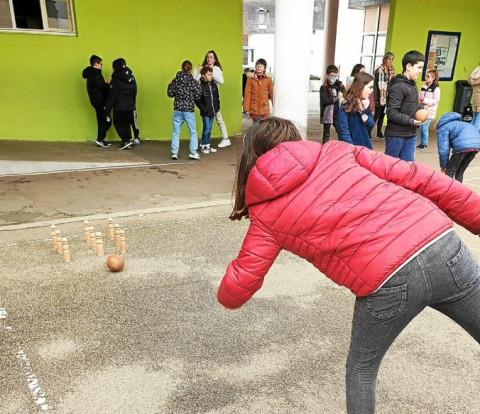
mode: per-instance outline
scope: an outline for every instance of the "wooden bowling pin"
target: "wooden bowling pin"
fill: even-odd
[[[104,248],[103,243],[102,236],[101,232],[97,232],[95,233],[96,241],[96,255],[99,256],[104,256]]]
[[[115,244],[115,245],[119,247],[120,245],[120,228],[119,224],[115,224],[114,227],[114,232],[115,238],[114,236]]]
[[[71,260],[68,243],[68,241],[66,237],[63,237],[62,240],[62,245],[64,260],[65,263],[69,263]]]
[[[125,230],[121,229],[123,230],[120,230],[120,253],[126,253],[126,247],[125,234]]]
[[[96,240],[95,235],[94,228],[95,227],[91,226],[89,228],[90,244],[92,249],[96,249]]]
[[[114,239],[114,225],[113,220],[114,219],[110,218],[108,220],[108,236],[109,240],[113,241]]]
[[[84,222],[84,231],[85,233],[84,240],[86,243],[90,243],[90,229],[89,222],[90,221],[86,220]]]
[[[63,252],[62,239],[60,230],[56,230],[56,249],[58,254],[62,254]]]
[[[56,247],[56,226],[53,224],[50,226],[51,230],[52,244],[55,249]]]

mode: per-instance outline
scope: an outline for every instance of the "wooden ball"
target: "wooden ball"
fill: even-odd
[[[419,121],[423,122],[427,121],[428,117],[428,111],[425,109],[421,109],[417,110],[414,116],[414,119]]]
[[[124,260],[122,256],[114,254],[107,257],[107,267],[113,272],[117,272],[122,270],[124,266]]]

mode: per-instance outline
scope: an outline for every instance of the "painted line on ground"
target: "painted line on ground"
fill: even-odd
[[[12,173],[0,173],[0,177],[28,176],[42,175],[55,174],[62,174],[70,172],[87,171],[115,170],[117,169],[140,168],[146,168],[166,166],[177,165],[181,165],[194,164],[196,161],[183,161],[179,162],[157,163],[153,164],[147,163],[117,164],[112,165],[112,166],[94,167],[75,168],[69,169],[55,170],[36,172]]]
[[[46,221],[31,223],[25,223],[12,225],[0,226],[0,231],[10,231],[44,227],[48,227],[53,224],[57,225],[61,224],[72,223],[88,220],[99,220],[111,218],[125,217],[149,214],[181,211],[227,205],[232,205],[232,200],[230,199],[222,199],[212,200],[181,205],[168,206],[136,210],[94,215],[82,216],[60,219],[55,219]]]

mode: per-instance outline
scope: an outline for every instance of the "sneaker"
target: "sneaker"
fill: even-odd
[[[217,149],[213,148],[214,147],[209,146],[209,151],[210,153],[214,153],[217,152]]]
[[[204,152],[204,150],[206,146],[207,145],[201,144],[199,144],[199,148],[200,152]]]
[[[227,147],[231,145],[231,143],[230,139],[226,138],[227,139],[222,139],[220,143],[218,144],[218,148],[222,148]]]
[[[172,153],[171,158],[173,160],[178,160],[178,154],[174,153]]]
[[[200,156],[197,151],[194,151],[189,153],[189,158],[192,159],[199,160],[200,158]]]
[[[96,140],[95,142],[96,144],[97,145],[103,148],[107,148],[111,146],[111,144],[109,143],[107,143],[103,141]]]
[[[416,148],[420,150],[424,150],[427,149],[427,145],[421,144],[419,144]]]
[[[381,139],[385,138],[382,132],[378,132],[380,133],[377,133],[376,138]]]
[[[134,146],[140,146],[141,144],[141,142],[139,138],[137,138],[139,137],[135,138],[133,142]]]
[[[126,141],[128,142],[122,142],[122,143],[119,147],[120,150],[125,150],[132,147],[132,142],[130,141]]]
[[[202,147],[200,151],[205,154],[208,154],[210,152],[210,148],[209,150],[208,146],[204,145],[200,146]]]

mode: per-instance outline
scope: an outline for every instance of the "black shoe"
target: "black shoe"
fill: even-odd
[[[111,146],[111,144],[109,143],[107,143],[103,141],[96,140],[95,142],[96,144],[97,145],[103,148],[107,148]]]
[[[130,148],[131,148],[132,144],[132,142],[130,141],[125,141],[127,142],[123,142],[119,147],[120,150],[124,150]]]
[[[385,138],[382,132],[378,132],[380,133],[377,133],[376,138],[380,139],[384,139]]]
[[[419,144],[416,148],[420,150],[424,150],[427,149],[427,145],[421,144]]]

